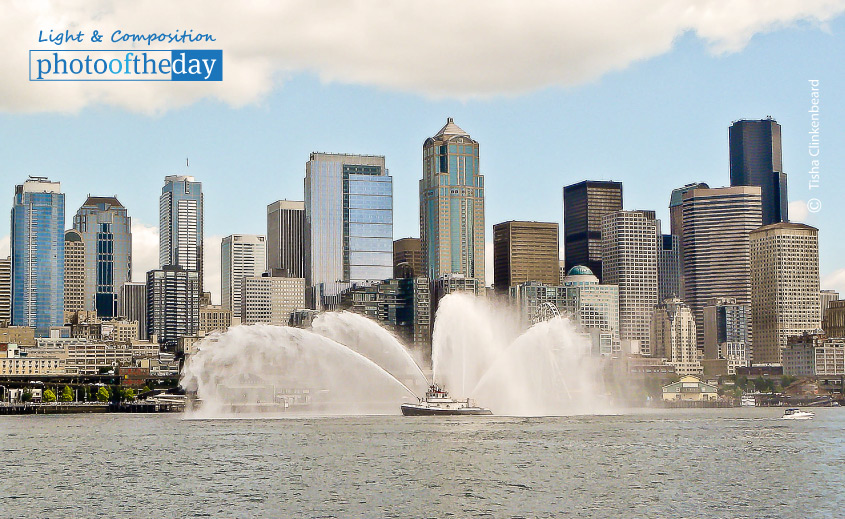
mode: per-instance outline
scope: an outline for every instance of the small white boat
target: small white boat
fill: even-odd
[[[784,411],[783,419],[798,420],[809,420],[814,418],[814,413],[809,411],[804,411],[798,408],[789,408]]]
[[[741,407],[752,407],[756,406],[756,400],[754,396],[746,393],[742,395],[740,403]]]

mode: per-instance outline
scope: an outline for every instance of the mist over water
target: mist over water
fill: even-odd
[[[183,370],[181,384],[188,391],[196,394],[200,404],[195,417],[268,415],[359,414],[399,414],[401,403],[416,402],[429,383],[410,351],[385,329],[370,319],[348,312],[330,312],[316,317],[311,330],[264,325],[237,326],[204,339]],[[513,308],[467,294],[452,294],[442,298],[436,318],[432,344],[433,379],[458,399],[468,398],[500,415],[529,416],[604,413],[609,410],[602,383],[601,360],[590,355],[590,344],[567,319],[557,317],[525,329]]]

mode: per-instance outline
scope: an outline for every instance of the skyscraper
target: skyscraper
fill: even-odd
[[[288,277],[304,278],[307,270],[305,246],[306,240],[306,228],[305,205],[302,201],[279,200],[267,206],[267,256],[266,265],[268,270],[279,271]]]
[[[12,297],[12,325],[34,327],[38,336],[47,336],[50,326],[61,326],[63,322],[64,300],[64,243],[65,201],[59,182],[50,182],[46,177],[31,177],[22,184],[16,186],[11,216]]]
[[[658,261],[658,301],[661,302],[671,298],[679,297],[681,293],[680,284],[680,277],[681,267],[679,245],[680,240],[679,237],[671,234],[662,234],[659,240]]]
[[[259,276],[265,272],[266,245],[264,236],[235,234],[223,238],[221,245],[221,299],[223,308],[232,311],[232,317],[241,317],[241,282],[244,277],[250,277]]]
[[[683,196],[683,234],[681,238],[683,257],[682,269],[684,278],[682,299],[690,306],[696,319],[697,341],[699,347],[703,347],[703,309],[707,301],[716,298],[734,298],[739,305],[751,304],[751,264],[749,238],[750,231],[760,227],[761,215],[760,188],[755,186],[689,190]],[[750,327],[753,333],[753,319]]]
[[[418,238],[403,238],[394,241],[393,248],[393,256],[394,278],[411,278],[425,275],[424,271],[421,247],[421,240]]]
[[[199,320],[199,272],[172,265],[147,272],[147,327],[148,335],[156,335],[161,348],[173,352],[177,351],[179,338],[195,335],[198,330]]]
[[[772,117],[760,120],[740,120],[733,123],[729,130],[730,170],[731,186],[757,186],[761,188],[762,217],[762,225],[788,221],[787,177],[783,170],[782,162],[781,127]]]
[[[203,260],[203,203],[202,184],[190,176],[172,175],[166,177],[160,198],[160,267],[171,266],[179,266],[187,270],[197,272],[198,276],[200,292],[202,292]]]
[[[507,294],[510,287],[529,281],[534,281],[554,286],[558,284],[560,279],[559,258],[558,224],[543,222],[509,221],[497,224],[493,227],[494,249],[494,287],[498,293]]]
[[[143,340],[147,340],[148,336],[147,331],[147,288],[145,282],[128,282],[123,284],[120,290],[118,300],[118,315],[123,319],[129,321],[137,321],[139,324],[139,339]]]
[[[457,274],[477,281],[478,286],[485,287],[485,259],[484,178],[479,172],[479,144],[449,118],[446,124],[432,137],[426,139],[423,145],[423,177],[419,182],[420,198],[420,223],[423,258],[427,271],[425,275],[431,279],[437,279],[449,274]]]
[[[100,318],[111,318],[117,314],[117,301],[120,288],[124,283],[131,281],[131,253],[132,249],[131,228],[131,220],[125,207],[114,197],[93,197],[89,195],[74,217],[72,226],[80,235],[84,243],[85,265],[84,310],[96,310]]]
[[[750,306],[737,304],[735,298],[716,298],[707,302],[703,311],[704,333],[704,356],[705,362],[714,361],[722,361],[727,375],[734,375],[737,367],[743,367],[748,366],[752,355],[750,348],[750,330],[749,325],[751,314]]]
[[[693,189],[710,189],[706,183],[697,182],[699,183],[691,183],[679,188],[673,189],[670,196],[669,210],[670,216],[670,235],[677,237],[678,242],[677,253],[679,261],[678,265],[679,269],[678,285],[678,291],[675,295],[679,297],[684,293],[684,280],[683,261],[684,261],[682,236],[683,234],[683,197],[685,193]],[[660,301],[666,298],[661,297]]]
[[[563,188],[564,222],[564,254],[565,268],[568,272],[572,267],[579,265],[588,267],[599,279],[603,281],[602,256],[602,219],[604,215],[622,210],[622,182],[586,180]]]
[[[654,308],[658,303],[658,234],[659,224],[655,217],[654,211],[618,211],[604,215],[602,222],[602,248],[601,255],[604,274],[603,283],[619,285],[619,304],[620,336],[623,341],[638,341],[641,353],[645,355],[651,354],[650,343],[651,321]]]
[[[64,244],[65,248],[64,287],[64,313],[68,314],[89,309],[86,305],[85,291],[86,283],[85,255],[86,245],[80,232],[72,229],[65,232]]]
[[[339,302],[338,295],[353,285],[368,284],[393,277],[393,241],[392,178],[388,173],[383,156],[313,153],[306,165],[305,190],[305,205],[307,234],[306,261],[309,267],[306,273],[306,283],[310,292],[309,303],[317,308],[331,309]]]
[[[11,321],[11,306],[12,302],[11,289],[12,278],[11,269],[11,257],[0,258],[0,327],[5,327],[10,325]]]
[[[798,336],[805,332],[813,332],[821,327],[819,293],[819,263],[818,230],[808,225],[784,222],[762,227],[750,232],[751,270],[751,301],[753,332],[753,362],[758,363],[781,363],[781,349],[787,345],[787,339],[792,336]]]

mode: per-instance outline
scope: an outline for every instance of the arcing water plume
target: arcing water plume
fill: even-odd
[[[346,346],[374,362],[411,389],[418,395],[424,394],[428,385],[426,377],[407,349],[388,331],[372,320],[358,314],[345,311],[341,312],[329,312],[319,315],[313,322],[312,331]]]
[[[456,396],[470,397],[496,414],[515,415],[550,415],[599,413],[608,411],[603,389],[600,360],[590,355],[590,344],[567,319],[558,317],[535,325],[523,333],[511,309],[504,309],[484,299],[464,294],[451,294],[441,301],[436,320],[433,347],[434,378]]]
[[[400,403],[415,400],[411,391],[377,364],[342,344],[309,331],[288,327],[255,325],[231,327],[228,332],[206,339],[200,346],[199,351],[190,357],[183,371],[181,385],[188,391],[196,393],[201,402],[199,413],[203,416],[216,416],[234,413],[250,413],[277,411],[328,414],[395,414]]]

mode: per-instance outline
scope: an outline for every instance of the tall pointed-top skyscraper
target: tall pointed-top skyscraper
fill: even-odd
[[[172,175],[166,177],[160,200],[160,267],[171,266],[179,266],[188,271],[198,272],[199,292],[202,292],[203,258],[203,203],[202,184],[190,176]]]
[[[125,207],[114,197],[94,197],[90,195],[74,216],[73,227],[79,234],[84,244],[84,269],[85,273],[84,292],[84,310],[95,310],[100,317],[111,318],[117,315],[118,297],[121,286],[131,280],[131,220]]]
[[[762,212],[762,224],[767,225],[788,221],[787,177],[783,170],[782,162],[781,127],[772,117],[760,120],[740,120],[733,123],[729,130],[730,166],[731,186],[757,186],[761,187]]]
[[[47,336],[51,326],[63,325],[64,299],[64,230],[65,200],[59,182],[50,182],[46,177],[31,177],[22,184],[16,187],[11,216],[12,305],[12,325],[34,327],[38,336]]]
[[[420,223],[423,258],[428,278],[435,279],[448,274],[459,274],[478,280],[478,285],[483,287],[485,283],[484,179],[479,170],[479,145],[449,117],[445,126],[433,137],[426,139],[423,146],[423,177],[420,181]]]

